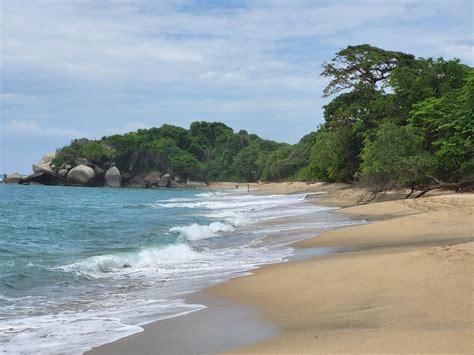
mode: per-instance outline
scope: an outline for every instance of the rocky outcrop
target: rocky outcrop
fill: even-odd
[[[168,187],[173,188],[183,188],[187,187],[185,185],[180,183],[173,180],[170,180],[168,184]]]
[[[23,176],[21,174],[14,172],[16,173],[7,174],[3,181],[4,183],[9,184],[20,184],[22,180]]]
[[[53,159],[55,158],[56,154],[55,152],[51,152],[44,155],[37,164],[40,165],[46,165],[50,166],[52,162]]]
[[[55,173],[51,166],[47,164],[41,164],[37,163],[39,164],[34,164],[32,165],[32,169],[34,173],[44,173],[51,174],[51,175]]]
[[[160,182],[161,178],[160,173],[156,171],[150,171],[145,177],[144,183],[145,183],[144,187],[148,188],[153,187],[159,187]]]
[[[53,174],[44,172],[39,172],[41,173],[35,173],[23,178],[21,182],[23,184],[31,184],[54,185],[60,185],[65,183],[65,177],[60,176],[54,172]]]
[[[99,186],[103,186],[105,182],[105,172],[102,168],[97,165],[94,165],[93,168],[95,175],[96,181],[96,185]]]
[[[168,187],[169,183],[171,179],[171,178],[170,174],[165,174],[160,178],[159,187]]]
[[[61,169],[58,171],[58,175],[63,178],[66,178],[68,173],[68,170],[66,169]]]
[[[92,168],[85,165],[79,165],[70,170],[67,176],[66,180],[67,184],[73,185],[92,186],[95,184],[96,180],[94,171]]]
[[[122,178],[120,172],[118,168],[114,166],[114,167],[109,168],[105,174],[105,185],[111,187],[118,187],[122,186]]]

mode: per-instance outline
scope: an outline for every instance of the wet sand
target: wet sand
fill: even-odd
[[[281,327],[282,334],[267,341],[230,351],[235,354],[322,353],[435,353],[466,354],[473,353],[474,308],[473,291],[474,270],[473,213],[474,194],[429,197],[416,200],[386,202],[343,209],[341,213],[385,219],[379,222],[327,232],[317,237],[297,243],[298,248],[333,247],[353,248],[353,252],[341,253],[306,261],[268,266],[247,277],[214,287],[208,292],[246,304],[255,305],[264,312],[264,318]]]
[[[294,245],[301,250],[293,262],[266,266],[255,271],[254,275],[238,278],[211,288],[188,300],[209,306],[205,310],[147,325],[144,332],[95,349],[93,354],[195,354],[225,352],[240,354],[349,353],[472,353],[474,321],[473,279],[473,218],[474,194],[443,195],[411,200],[398,200],[403,194],[395,193],[383,197],[388,201],[341,209],[337,212],[379,222],[329,231]],[[251,184],[251,193],[268,194],[322,192],[308,197],[317,204],[335,206],[353,206],[364,191],[340,184]],[[320,255],[323,250],[347,251],[328,255]]]

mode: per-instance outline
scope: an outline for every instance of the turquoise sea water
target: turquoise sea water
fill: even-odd
[[[305,195],[279,196],[256,196],[236,191],[123,189],[0,185],[0,348],[6,352],[30,352],[34,351],[80,353],[92,347],[141,331],[142,324],[199,310],[205,306],[185,303],[184,297],[211,284],[234,277],[263,264],[282,261],[293,253],[287,244],[315,231],[355,222],[328,212],[327,208],[305,203]],[[311,223],[298,222],[299,217],[312,214]],[[295,221],[282,223],[283,218]]]

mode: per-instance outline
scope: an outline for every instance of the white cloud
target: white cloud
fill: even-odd
[[[7,136],[11,135],[16,136],[31,136],[48,138],[49,137],[76,138],[84,136],[81,132],[74,130],[69,129],[53,128],[43,128],[38,125],[35,121],[29,120],[12,120],[1,128],[1,136]]]
[[[30,0],[26,1],[0,0],[2,30],[0,34],[0,70],[2,77],[0,108],[3,122],[10,122],[9,131],[17,135],[69,137],[85,130],[94,137],[144,128],[168,123],[186,126],[193,120],[218,120],[252,132],[256,131],[264,137],[294,142],[306,132],[315,128],[322,119],[321,106],[328,102],[320,96],[327,80],[319,76],[322,62],[331,58],[336,51],[350,44],[368,43],[387,49],[407,52],[424,57],[431,56],[458,57],[472,66],[472,0],[386,0],[268,0],[232,2],[238,6],[227,7],[228,2],[181,0]],[[19,117],[34,117],[35,121],[20,121]],[[69,127],[67,130],[43,127]]]

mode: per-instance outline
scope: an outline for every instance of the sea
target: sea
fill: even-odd
[[[0,353],[57,353],[80,354],[92,348],[142,331],[145,324],[198,311],[207,306],[186,302],[188,296],[207,287],[246,274],[263,265],[284,262],[295,256],[295,251],[289,244],[318,234],[325,230],[363,222],[333,212],[334,208],[319,206],[313,202],[315,196],[310,194],[276,195],[258,195],[239,190],[206,190],[102,188],[6,185],[0,183]]]

